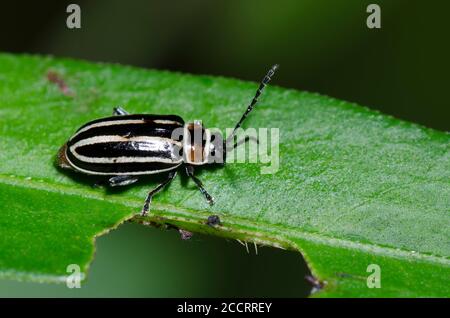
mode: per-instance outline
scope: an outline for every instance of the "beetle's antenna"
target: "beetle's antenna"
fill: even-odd
[[[233,146],[232,149],[235,149],[242,144],[248,142],[250,140],[252,140],[258,144],[259,144],[259,139],[255,137],[251,136],[246,136],[245,138],[239,141],[236,141]]]
[[[242,124],[257,103],[259,97],[262,93],[265,87],[269,82],[277,69],[278,69],[279,65],[275,64],[268,72],[262,80],[257,90],[255,95],[247,109],[244,113],[241,118],[236,125],[231,135],[227,138],[226,143],[226,145],[231,141],[233,140],[236,132],[238,128],[240,128]]]

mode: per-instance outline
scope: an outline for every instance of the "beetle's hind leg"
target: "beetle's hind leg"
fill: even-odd
[[[210,205],[213,205],[214,203],[214,199],[206,190],[203,186],[202,182],[194,175],[194,167],[192,166],[187,165],[186,168],[186,172],[189,177],[195,182],[200,191],[204,196]]]
[[[159,185],[149,192],[145,201],[142,211],[141,210],[141,215],[144,216],[148,214],[149,209],[152,199],[152,197],[160,191],[170,183],[176,176],[177,173],[178,172],[174,171],[169,173],[167,179],[161,183]]]
[[[119,106],[120,107],[114,107],[113,110],[113,115],[116,116],[128,115],[129,114],[126,110]]]
[[[138,181],[138,177],[134,176],[121,175],[119,176],[115,176],[108,179],[108,182],[109,186],[113,187],[120,186],[126,186],[134,183]]]

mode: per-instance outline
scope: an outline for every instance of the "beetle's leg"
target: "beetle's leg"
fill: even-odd
[[[195,182],[200,191],[204,196],[210,205],[213,205],[214,203],[214,199],[206,190],[203,186],[202,182],[194,175],[194,167],[189,165],[186,165],[186,172],[189,177]]]
[[[241,145],[242,144],[243,144],[251,140],[257,143],[258,145],[259,143],[259,139],[257,137],[249,136],[244,137],[246,138],[239,140],[241,141],[237,141],[233,146],[233,150],[234,149]]]
[[[150,204],[152,200],[152,197],[160,191],[172,181],[176,176],[177,173],[178,172],[174,171],[169,173],[167,179],[160,184],[148,193],[147,197],[144,204],[141,214],[143,216],[147,215],[149,210]]]
[[[117,116],[128,115],[129,113],[121,107],[120,106],[118,107],[114,107],[113,110],[113,115]]]
[[[138,177],[134,176],[131,176],[121,175],[119,176],[115,176],[108,179],[108,182],[109,186],[113,187],[120,186],[124,186],[132,184],[138,181]]]

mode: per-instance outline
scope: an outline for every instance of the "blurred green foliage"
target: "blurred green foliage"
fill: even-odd
[[[2,5],[0,24],[0,49],[4,51],[42,53],[82,58],[87,60],[112,62],[195,73],[230,76],[253,80],[260,77],[268,65],[278,62],[282,67],[276,83],[283,86],[313,91],[365,105],[395,116],[442,130],[449,130],[450,107],[446,94],[450,70],[447,13],[450,9],[450,2],[438,0],[381,0],[377,1],[359,0],[344,0],[219,1],[196,0],[167,2],[139,0],[129,1],[117,0],[77,1],[82,11],[82,29],[70,30],[65,27],[67,1],[26,2],[22,0]],[[381,8],[382,29],[368,29],[366,25],[366,8],[369,3],[378,3]]]
[[[69,289],[64,285],[31,283],[0,280],[0,297],[239,297],[304,297],[308,295],[310,287],[305,285],[303,278],[306,270],[298,253],[269,248],[259,247],[257,256],[252,248],[249,254],[238,242],[202,235],[194,235],[190,241],[182,241],[179,234],[174,230],[165,231],[136,224],[127,223],[106,235],[99,238],[97,242],[97,252],[86,282],[78,289]]]

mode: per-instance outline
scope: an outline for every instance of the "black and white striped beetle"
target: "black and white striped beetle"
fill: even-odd
[[[220,162],[225,163],[226,152],[235,148],[239,144],[235,142],[232,148],[227,148],[228,144],[233,141],[237,130],[255,106],[263,90],[279,66],[275,64],[263,78],[250,104],[236,125],[231,135],[225,141],[221,138],[211,138],[211,132],[202,125],[200,121],[185,124],[183,119],[175,115],[130,114],[120,107],[114,109],[113,116],[94,120],[80,127],[72,137],[60,149],[58,155],[58,165],[63,168],[71,169],[85,174],[109,177],[108,182],[109,186],[124,186],[137,182],[139,176],[168,172],[167,179],[158,185],[148,193],[142,211],[142,216],[147,214],[153,196],[167,185],[175,178],[177,167],[184,166],[187,174],[195,183],[208,202],[213,205],[214,200],[204,188],[201,181],[194,175],[194,166],[216,162],[210,157],[221,158]],[[191,138],[197,135],[201,138]]]

